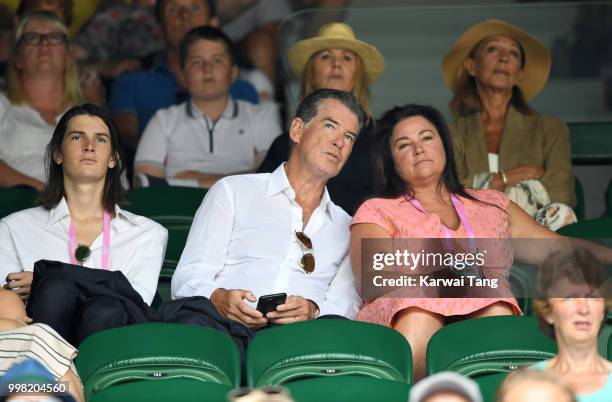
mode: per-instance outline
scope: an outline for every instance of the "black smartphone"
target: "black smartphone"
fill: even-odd
[[[264,316],[268,313],[276,310],[276,307],[286,302],[287,294],[285,293],[274,294],[264,295],[259,297],[256,309],[261,312]]]

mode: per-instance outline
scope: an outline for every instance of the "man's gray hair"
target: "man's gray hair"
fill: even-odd
[[[349,92],[332,89],[319,89],[314,91],[302,99],[296,110],[296,118],[299,118],[306,124],[316,116],[322,103],[326,100],[330,99],[339,101],[349,109],[358,119],[359,124],[358,133],[362,129],[365,124],[366,116],[361,106],[355,97]]]

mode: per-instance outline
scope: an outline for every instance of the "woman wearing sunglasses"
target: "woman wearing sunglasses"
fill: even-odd
[[[49,174],[45,190],[39,198],[41,206],[15,213],[0,221],[0,283],[26,300],[30,295],[34,263],[41,259],[52,260],[103,270],[120,271],[146,304],[150,305],[154,297],[167,241],[167,230],[152,220],[123,211],[118,205],[122,198],[121,177],[123,170],[118,130],[106,110],[92,104],[86,104],[69,109],[60,120],[47,147],[46,163]],[[31,292],[37,300],[29,302],[28,313],[33,309],[40,313],[31,317],[48,323],[69,341],[82,339],[78,326],[71,322],[71,312],[75,312],[76,299],[74,285],[68,282],[47,280]],[[76,309],[84,322],[87,306]],[[85,279],[92,277],[96,272],[87,271],[81,274]],[[104,327],[104,317],[97,315],[95,321]],[[114,301],[106,301],[112,306],[104,311],[112,311]],[[97,312],[96,302],[89,305]],[[106,317],[110,324],[116,317]]]
[[[71,50],[67,29],[61,20],[52,12],[38,11],[25,15],[17,28],[7,70],[7,96],[0,95],[0,187],[11,187],[19,185],[27,185],[42,191],[45,182],[44,159],[44,151],[58,119],[70,106],[81,103],[83,99],[75,62]]]

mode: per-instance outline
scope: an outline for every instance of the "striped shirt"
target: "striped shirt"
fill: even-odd
[[[13,365],[27,358],[31,358],[41,363],[58,380],[62,378],[73,365],[73,361],[77,354],[77,349],[64,340],[58,333],[46,324],[33,324],[28,326],[2,331],[0,331],[0,377],[6,373]]]

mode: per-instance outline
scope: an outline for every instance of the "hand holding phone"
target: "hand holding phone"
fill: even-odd
[[[287,293],[278,293],[274,294],[264,295],[259,297],[256,309],[262,313],[265,317],[269,312],[276,311],[277,306],[286,303]]]

